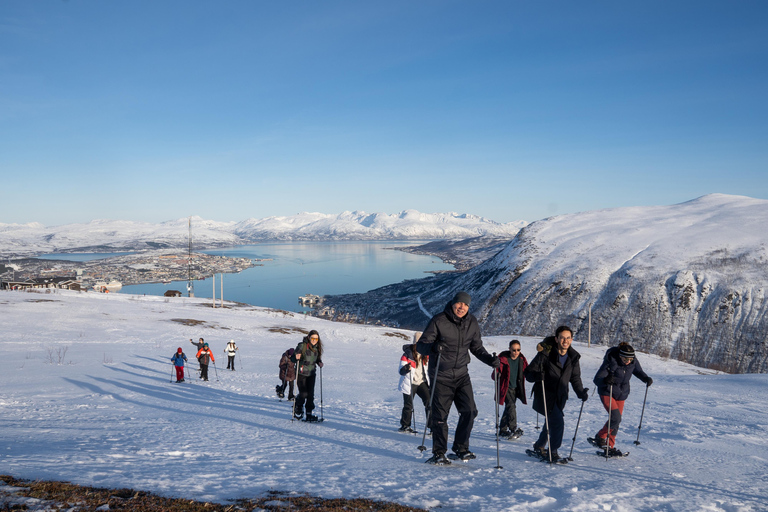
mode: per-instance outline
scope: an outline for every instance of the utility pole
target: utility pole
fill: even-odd
[[[213,273],[212,276],[213,287],[212,291],[213,307],[214,308],[216,308],[216,284],[215,273]]]
[[[591,314],[592,304],[591,301],[589,305],[588,318],[588,347],[591,347]]]
[[[223,273],[220,273],[220,291],[221,305],[222,309],[224,307],[223,290]]]
[[[188,297],[194,297],[194,288],[193,281],[191,277],[191,242],[191,215],[188,220],[189,231],[188,232],[188,282],[187,287],[188,293]]]

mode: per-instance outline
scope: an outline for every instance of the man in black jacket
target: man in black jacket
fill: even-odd
[[[571,385],[576,395],[585,402],[588,398],[588,390],[583,387],[581,379],[580,354],[570,346],[574,335],[568,326],[561,326],[556,329],[555,344],[551,349],[545,348],[539,352],[525,371],[525,379],[534,384],[533,389],[534,396],[533,409],[538,413],[546,416],[547,421],[538,439],[533,446],[534,451],[542,457],[555,462],[560,459],[557,450],[561,445],[564,432],[564,408],[568,398],[568,386]],[[549,454],[545,449],[549,439]]]
[[[433,316],[417,344],[418,353],[430,356],[428,370],[431,384],[435,387],[431,410],[431,420],[433,447],[433,455],[427,462],[435,464],[450,464],[446,456],[448,431],[447,420],[452,404],[455,404],[459,417],[452,449],[458,458],[466,461],[476,457],[469,450],[469,440],[475,417],[478,412],[474,399],[472,386],[467,367],[470,361],[469,352],[486,364],[495,368],[499,366],[499,359],[489,354],[483,346],[477,319],[468,312],[471,298],[466,292],[459,292],[446,306],[443,312]]]

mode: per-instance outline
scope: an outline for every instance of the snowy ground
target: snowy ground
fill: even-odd
[[[640,362],[655,381],[650,390],[639,446],[634,446],[645,387],[637,381],[626,408],[618,445],[631,451],[629,458],[605,461],[584,440],[601,426],[606,416],[595,396],[586,402],[571,464],[551,467],[523,454],[533,441],[537,416],[529,407],[517,406],[525,437],[501,444],[501,470],[497,470],[491,371],[476,359],[470,364],[479,411],[470,446],[479,459],[442,468],[423,464],[427,456],[416,450],[422,437],[396,433],[402,398],[396,389],[398,362],[404,340],[391,335],[408,331],[334,323],[247,306],[213,309],[194,299],[85,294],[59,291],[51,294],[0,292],[0,342],[4,369],[0,399],[0,472],[27,479],[56,479],[103,487],[130,487],[177,497],[219,501],[259,495],[270,488],[333,497],[367,497],[438,510],[502,511],[543,510],[753,511],[768,509],[768,446],[766,442],[768,375],[719,375],[687,365],[643,355]],[[288,402],[279,402],[274,393],[279,355],[302,339],[298,330],[318,329],[326,345],[322,424],[291,422]],[[171,383],[170,357],[180,345],[193,360],[189,339],[202,336],[210,343],[217,358],[218,381],[213,369],[211,382]],[[582,367],[588,387],[605,349],[576,342],[573,346],[582,353]],[[572,398],[566,409],[566,439],[560,453],[569,454],[580,403]],[[226,371],[225,342],[234,338],[241,349],[237,372]],[[502,351],[511,337],[486,338],[488,351]],[[532,360],[536,340],[523,338],[523,353]]]

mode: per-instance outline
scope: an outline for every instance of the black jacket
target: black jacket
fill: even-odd
[[[573,387],[574,391],[579,398],[583,398],[587,392],[584,388],[581,380],[580,359],[580,354],[571,347],[568,347],[566,364],[561,367],[558,359],[559,354],[556,346],[549,350],[544,350],[538,353],[525,371],[525,379],[534,384],[533,389],[534,398],[533,409],[540,414],[544,414],[544,399],[546,399],[547,411],[551,411],[555,404],[562,410],[567,402],[569,394],[569,384]],[[543,375],[545,396],[542,395],[542,377]]]
[[[611,374],[614,378],[615,382],[612,387],[612,395],[614,399],[619,401],[627,399],[630,393],[630,380],[633,375],[638,378],[643,382],[647,384],[649,379],[648,375],[644,372],[636,356],[631,363],[625,365],[620,361],[619,347],[611,347],[606,353],[602,364],[595,376],[593,380],[597,387],[600,396],[607,396],[611,390],[611,386],[605,384],[604,380],[607,375]]]
[[[493,365],[494,357],[488,353],[483,346],[477,319],[473,315],[468,313],[462,318],[458,318],[453,312],[450,301],[442,313],[435,315],[423,332],[417,344],[417,351],[425,356],[430,356],[428,368],[430,378],[434,383],[434,375],[437,368],[438,358],[433,350],[433,343],[440,342],[445,346],[440,356],[440,371],[455,370],[465,370],[470,361],[469,352],[489,366]]]

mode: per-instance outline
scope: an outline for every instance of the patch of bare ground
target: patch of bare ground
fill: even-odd
[[[307,330],[302,328],[292,327],[271,327],[267,329],[270,332],[284,334],[301,334],[306,335],[310,332]]]
[[[29,299],[25,301],[28,302],[37,303],[48,302],[59,302],[58,300],[46,299]]]
[[[411,337],[403,333],[395,332],[385,332],[383,335],[388,337],[399,338],[406,340],[406,341],[411,340]]]
[[[197,326],[206,326],[206,322],[200,320],[192,319],[172,318],[171,321],[183,324],[183,325],[196,327]]]
[[[377,501],[362,498],[350,499],[328,499],[304,495],[295,495],[277,491],[271,491],[259,498],[233,500],[231,505],[197,501],[186,499],[161,497],[147,492],[130,489],[113,489],[89,487],[54,481],[36,481],[20,480],[8,475],[0,475],[1,483],[14,488],[13,492],[7,489],[0,491],[0,504],[3,510],[67,510],[85,512],[100,510],[119,510],[127,512],[220,512],[264,510],[268,511],[289,510],[299,512],[309,511],[316,512],[426,512],[422,509],[412,508],[389,502]],[[23,498],[34,498],[28,502]]]

